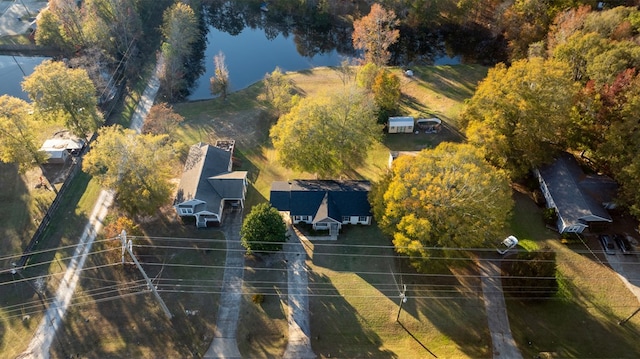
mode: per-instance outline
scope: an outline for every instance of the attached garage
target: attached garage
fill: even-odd
[[[413,133],[414,127],[414,117],[390,117],[388,120],[388,133]]]

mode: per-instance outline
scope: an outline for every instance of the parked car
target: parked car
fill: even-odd
[[[613,238],[615,242],[618,246],[623,254],[631,254],[632,247],[630,243],[626,237],[620,234],[615,234],[614,233]]]
[[[615,254],[615,246],[610,236],[606,234],[602,234],[600,235],[599,236],[599,240],[606,254],[613,255]]]
[[[515,236],[511,235],[505,239],[501,242],[497,250],[499,254],[503,255],[513,248],[518,244],[518,240]]]

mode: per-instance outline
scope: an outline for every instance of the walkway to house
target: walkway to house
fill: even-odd
[[[215,331],[213,340],[203,358],[212,359],[216,358],[225,359],[240,359],[242,358],[238,348],[236,335],[238,323],[242,292],[244,261],[244,249],[241,245],[240,240],[240,232],[242,221],[242,211],[226,212],[223,224],[223,229],[226,239],[227,248],[222,288],[220,297]]]
[[[483,260],[477,261],[482,277],[482,289],[486,313],[493,346],[493,359],[521,359],[522,356],[512,336],[509,323],[501,280],[501,270],[499,261]]]
[[[56,296],[47,309],[26,351],[21,354],[19,358],[36,358],[48,359],[50,355],[49,350],[58,329],[62,325],[62,321],[72,298],[87,256],[98,233],[101,229],[103,221],[114,198],[114,192],[107,190],[102,190],[94,207],[71,260],[64,275],[63,279],[56,292]],[[133,115],[131,128],[139,132],[145,117],[153,103],[157,94],[159,85],[158,74],[162,65],[162,59],[158,60],[156,70],[142,96]]]
[[[288,229],[289,240],[284,246],[284,250],[286,254],[288,266],[288,313],[287,311],[289,329],[288,342],[283,358],[286,359],[308,359],[317,358],[316,354],[312,351],[310,339],[310,327],[308,293],[308,276],[306,264],[306,252],[303,245],[302,240],[307,240],[299,237],[297,231],[293,230],[290,220],[286,218]]]

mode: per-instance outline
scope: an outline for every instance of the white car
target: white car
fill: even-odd
[[[497,252],[502,255],[503,255],[513,248],[518,244],[518,240],[515,236],[511,235],[510,235],[500,243],[499,247],[497,248]]]

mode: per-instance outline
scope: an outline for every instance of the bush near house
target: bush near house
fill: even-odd
[[[503,285],[505,294],[512,297],[524,299],[538,299],[554,297],[558,290],[558,283],[556,277],[556,256],[555,252],[547,248],[538,251],[526,252],[520,252],[509,258],[502,264]]]

